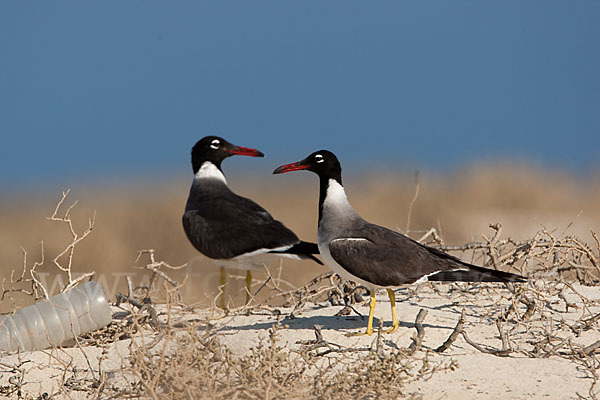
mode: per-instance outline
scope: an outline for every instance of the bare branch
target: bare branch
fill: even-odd
[[[417,332],[415,336],[412,337],[412,342],[409,346],[408,350],[408,354],[411,355],[418,351],[421,347],[425,332],[422,323],[429,312],[425,309],[421,309],[417,315],[415,322],[415,327]]]
[[[465,322],[465,309],[463,308],[459,319],[455,328],[451,334],[448,338],[442,345],[435,349],[435,351],[440,353],[450,348],[450,347],[455,341],[462,332]]]

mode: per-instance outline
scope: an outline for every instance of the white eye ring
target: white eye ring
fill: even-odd
[[[324,162],[324,159],[322,155],[321,154],[317,154],[316,156],[315,154],[315,158],[317,163],[321,163]]]
[[[216,139],[214,139],[211,143],[210,147],[214,149],[218,149],[220,144],[220,141]]]

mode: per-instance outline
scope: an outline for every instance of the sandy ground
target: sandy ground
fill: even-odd
[[[422,395],[425,399],[542,399],[572,399],[589,397],[589,389],[593,382],[591,373],[579,363],[556,354],[534,358],[524,353],[532,349],[530,342],[537,329],[551,329],[556,336],[571,340],[574,345],[587,346],[600,338],[598,326],[577,335],[565,327],[584,315],[598,313],[600,308],[584,308],[580,297],[571,291],[566,294],[566,299],[578,307],[565,312],[565,302],[558,298],[546,299],[545,313],[536,316],[527,326],[505,325],[507,330],[514,328],[509,337],[515,351],[505,358],[479,351],[459,337],[450,349],[443,353],[428,352],[442,344],[453,330],[464,307],[466,315],[465,329],[471,340],[487,348],[502,348],[495,320],[498,314],[509,303],[505,300],[506,290],[496,287],[482,287],[476,291],[460,285],[438,285],[438,292],[427,286],[414,290],[399,290],[397,304],[400,327],[396,334],[384,335],[384,343],[388,351],[409,346],[415,333],[414,325],[415,317],[421,308],[429,311],[423,323],[425,332],[422,348],[413,357],[428,357],[431,363],[447,363],[453,360],[459,365],[455,370],[435,373],[429,380],[420,379],[409,384],[406,391]],[[334,315],[343,307],[320,303],[309,304],[292,319],[285,317],[292,309],[278,308],[281,313],[279,317],[268,311],[255,311],[250,315],[225,316],[211,321],[222,342],[239,355],[246,354],[268,336],[268,330],[279,320],[283,328],[279,330],[279,346],[299,350],[301,341],[309,341],[315,338],[314,325],[320,325],[323,339],[336,348],[358,348],[373,345],[378,335],[349,337],[344,334],[363,330],[367,321],[359,316],[338,316]],[[84,346],[6,355],[0,359],[0,388],[5,390],[20,379],[22,383],[20,393],[12,393],[9,398],[30,395],[36,398],[44,393],[57,394],[56,398],[92,398],[94,389],[84,383],[90,379],[90,368],[97,374],[101,347]],[[127,339],[111,343],[100,368],[108,374],[108,385],[127,385],[119,372],[127,357],[131,340]],[[385,320],[385,326],[390,325],[390,304],[384,291],[378,293],[375,315]],[[211,319],[211,313],[202,311],[198,313],[182,312],[177,315],[185,319]],[[591,298],[598,298],[598,287],[573,286],[578,292]],[[323,358],[348,363],[352,363],[352,353],[333,353]],[[366,316],[368,312],[368,305],[356,305],[356,310]],[[115,317],[124,316],[122,309],[114,307]],[[157,334],[146,332],[145,340],[152,340]]]

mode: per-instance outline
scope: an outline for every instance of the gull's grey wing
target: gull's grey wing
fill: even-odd
[[[349,237],[338,238],[330,242],[329,249],[334,260],[354,276],[380,286],[395,286],[412,283],[420,279],[435,281],[485,281],[489,282],[502,281],[520,281],[524,279],[518,275],[483,268],[466,263],[455,257],[437,249],[425,246],[401,234],[373,224],[367,223],[359,229],[349,231]]]

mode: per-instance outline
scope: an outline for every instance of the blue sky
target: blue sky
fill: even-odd
[[[189,173],[189,150],[196,140],[208,134],[222,135],[234,143],[258,148],[267,154],[265,169],[296,160],[319,148],[327,148],[339,154],[345,168],[402,168],[445,170],[490,159],[512,160],[578,171],[599,169],[600,132],[600,1],[295,1],[130,1],[91,2],[71,1],[30,2],[5,0],[0,7],[0,182],[34,186],[39,181],[62,183],[75,179],[130,179],[138,175]]]

